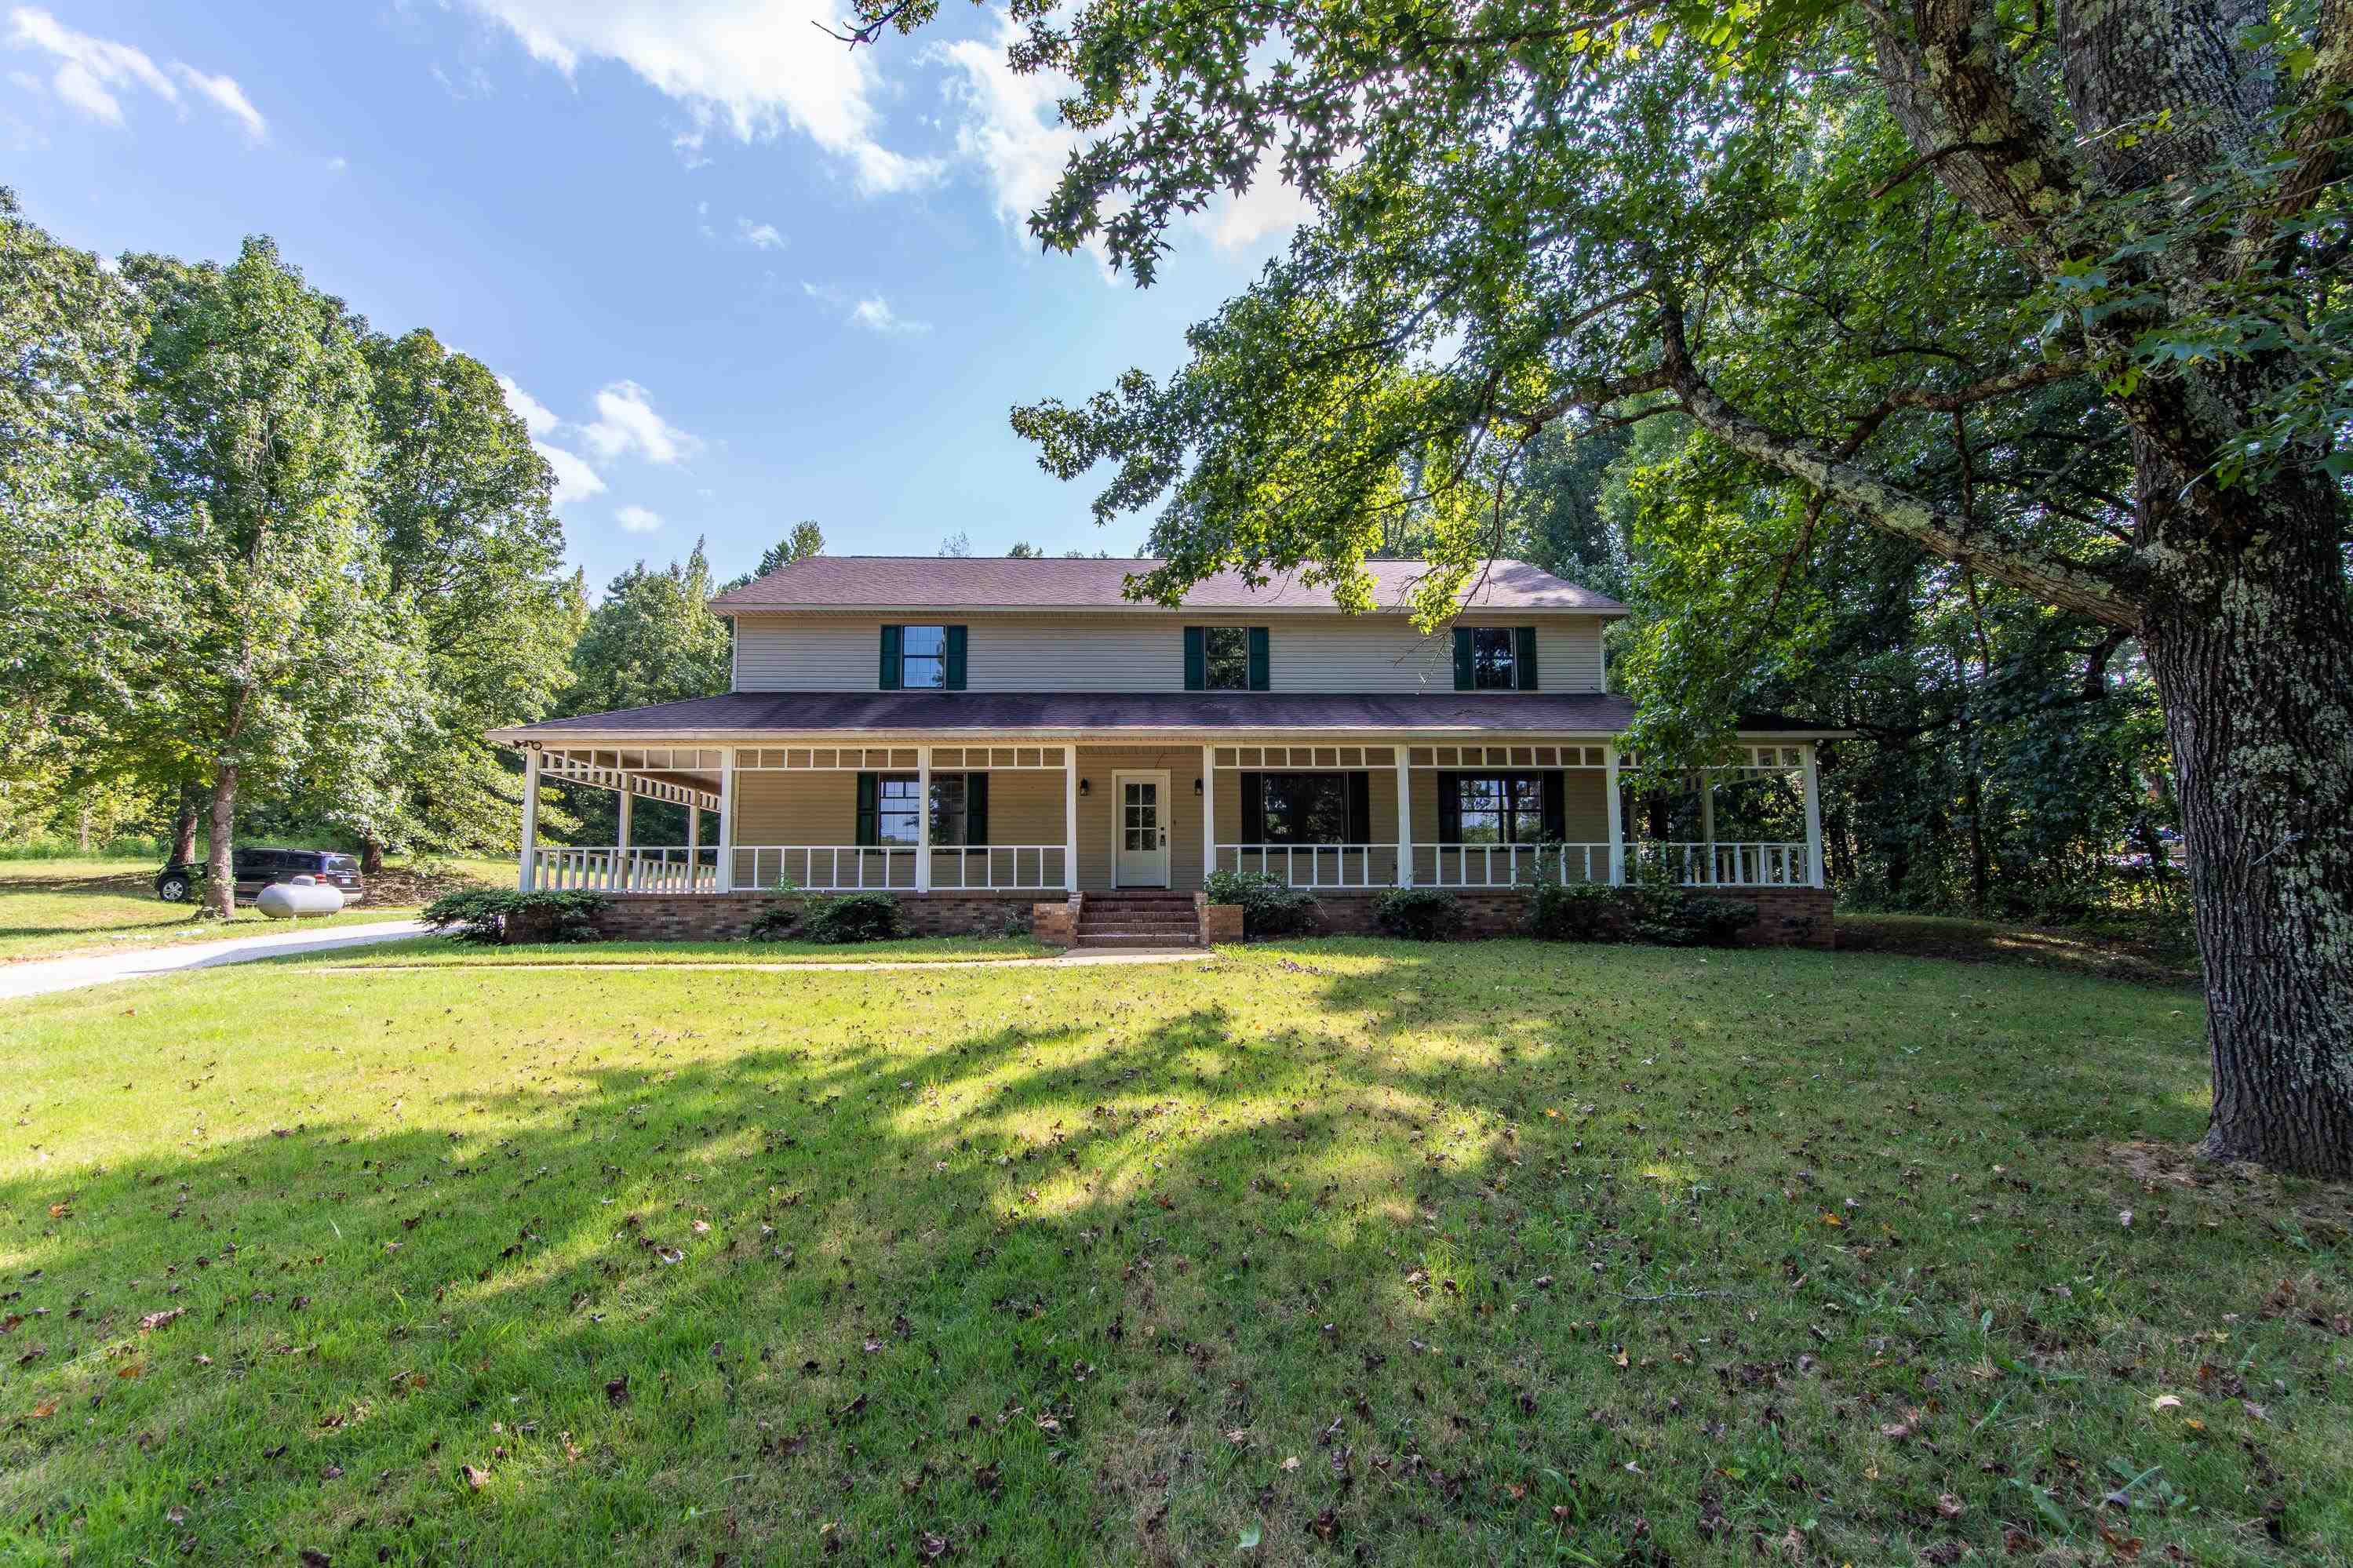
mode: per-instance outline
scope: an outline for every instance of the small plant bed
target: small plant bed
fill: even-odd
[[[287,960],[326,963],[340,967],[483,967],[694,964],[757,965],[766,963],[944,963],[1048,958],[1060,951],[1025,938],[903,938],[854,944],[789,942],[658,942],[612,941],[581,944],[478,945],[441,937],[424,937]]]

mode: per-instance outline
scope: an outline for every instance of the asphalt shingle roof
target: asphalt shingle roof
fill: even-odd
[[[1127,579],[1159,564],[1148,559],[894,557],[825,554],[803,559],[711,601],[718,612],[805,609],[1159,609],[1125,597]],[[1622,614],[1625,607],[1608,596],[1562,580],[1524,562],[1498,559],[1473,584],[1465,607],[1474,611],[1521,610]],[[1335,610],[1329,587],[1305,587],[1293,577],[1278,576],[1254,590],[1236,573],[1220,573],[1196,584],[1184,602],[1187,609]],[[1382,611],[1400,611],[1407,594],[1429,568],[1422,561],[1383,560],[1366,563]]]
[[[1616,733],[1632,721],[1632,704],[1620,696],[1597,693],[1289,694],[1285,693],[947,692],[857,693],[740,692],[557,720],[493,732],[494,739],[561,739],[568,734],[693,735],[846,731],[967,732],[1245,731],[1436,730],[1496,733]],[[1779,733],[1820,731],[1826,728],[1766,714],[1743,719],[1742,730]]]

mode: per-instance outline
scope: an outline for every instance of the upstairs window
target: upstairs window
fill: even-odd
[[[961,626],[884,625],[881,629],[881,690],[965,689],[966,628]]]
[[[1184,630],[1185,689],[1199,691],[1269,690],[1269,633],[1266,627],[1219,626],[1187,626]]]
[[[1453,637],[1454,689],[1464,691],[1538,690],[1535,627],[1470,626],[1454,628]]]

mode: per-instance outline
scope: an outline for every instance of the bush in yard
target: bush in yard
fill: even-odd
[[[1296,934],[1312,929],[1320,906],[1314,894],[1290,886],[1281,879],[1268,873],[1219,870],[1211,874],[1205,882],[1205,893],[1210,904],[1237,905],[1244,910],[1244,935],[1249,938]]]
[[[1389,934],[1419,941],[1441,941],[1460,935],[1465,926],[1465,916],[1461,901],[1451,894],[1437,889],[1411,888],[1396,889],[1383,896],[1376,905],[1375,919],[1377,928]]]
[[[823,944],[849,944],[888,940],[905,934],[905,922],[895,896],[878,891],[808,899],[804,906],[797,931],[799,939]]]
[[[755,915],[747,931],[747,941],[761,942],[792,940],[799,931],[804,918],[804,900],[797,897],[780,897],[771,900]]]
[[[1616,940],[1625,935],[1629,923],[1627,902],[1619,889],[1606,883],[1545,881],[1534,888],[1528,902],[1527,923],[1531,935],[1549,941],[1594,942]]]
[[[519,930],[537,940],[564,944],[598,941],[594,917],[610,902],[605,894],[584,889],[527,891],[474,888],[445,895],[426,905],[421,917],[428,926],[468,942],[495,944],[509,942]]]
[[[1757,905],[1747,900],[1677,890],[1670,894],[1649,893],[1643,897],[1632,924],[1632,932],[1639,940],[1661,945],[1686,947],[1729,947],[1736,945],[1738,933],[1758,918]]]

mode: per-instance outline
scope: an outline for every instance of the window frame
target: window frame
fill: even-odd
[[[1202,689],[1208,691],[1246,691],[1251,689],[1250,628],[1241,626],[1206,626],[1200,628],[1202,646]],[[1220,658],[1217,644],[1221,637],[1230,638],[1234,646],[1223,657],[1228,661],[1238,660],[1238,668],[1228,671],[1239,679],[1224,682],[1219,679]]]
[[[1440,774],[1440,790],[1452,792],[1451,805],[1440,795],[1441,847],[1538,845],[1559,841],[1565,833],[1566,797],[1565,778],[1557,770],[1449,770]],[[1473,839],[1465,836],[1464,818],[1474,813],[1463,797],[1466,787],[1498,785],[1499,804],[1477,807],[1475,815],[1497,817],[1496,837]],[[1523,832],[1523,824],[1533,817],[1533,832]],[[1448,826],[1452,827],[1452,837],[1444,837]]]
[[[947,654],[948,629],[945,624],[902,624],[899,628],[898,666],[898,690],[947,690],[948,660]],[[919,633],[936,634],[936,646],[932,652],[919,653],[910,650],[913,635]],[[932,666],[937,679],[919,683],[910,679],[910,668],[918,662]]]
[[[1241,769],[1238,788],[1242,841],[1248,845],[1292,847],[1322,847],[1370,843],[1370,773],[1366,769]],[[1336,837],[1325,838],[1301,836],[1314,808],[1286,800],[1282,810],[1286,830],[1277,835],[1270,826],[1268,790],[1273,781],[1328,780],[1332,794],[1324,807],[1337,810]]]

